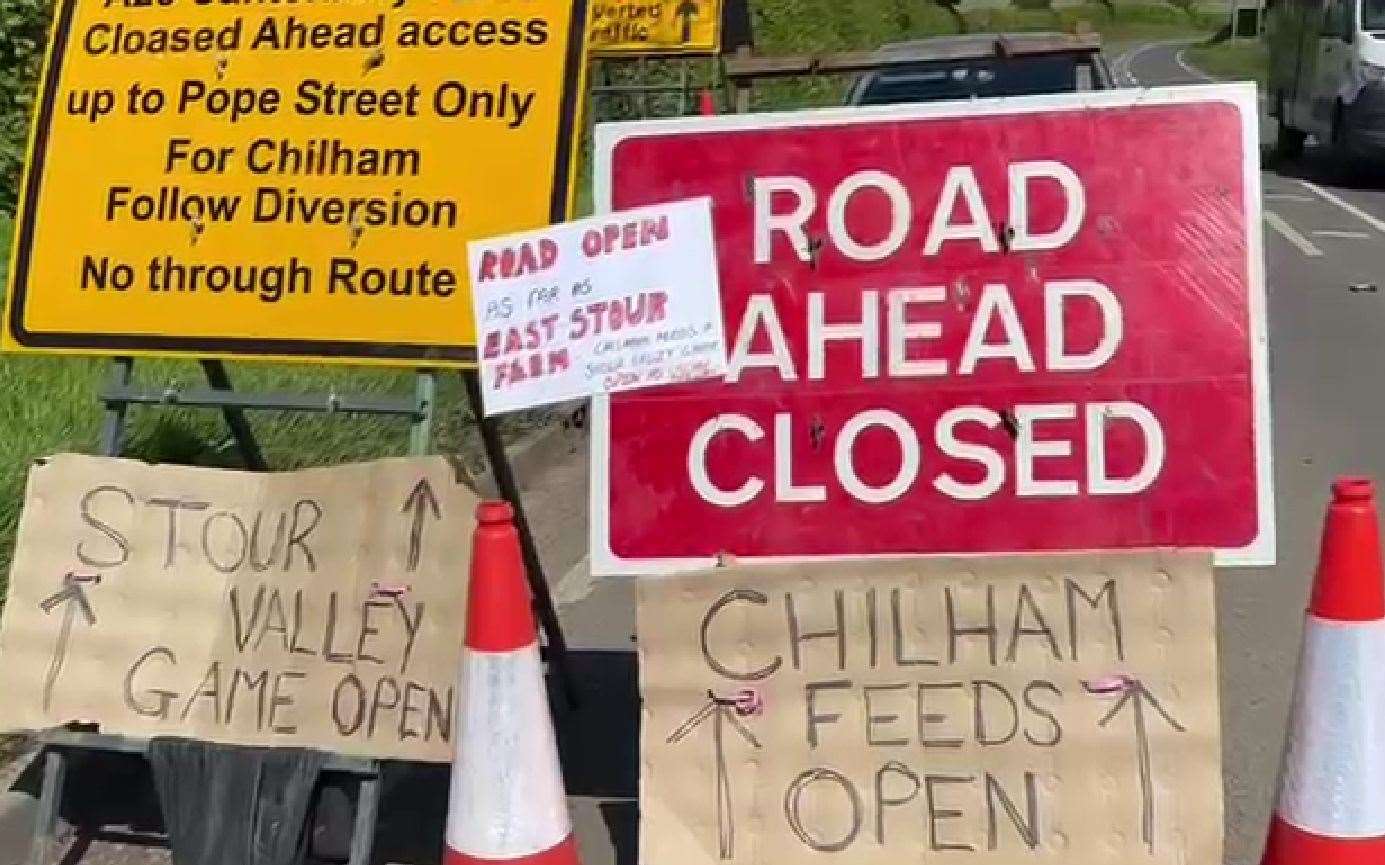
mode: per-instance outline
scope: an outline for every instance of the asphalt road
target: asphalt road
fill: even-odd
[[[1258,864],[1274,790],[1305,605],[1317,553],[1318,535],[1331,478],[1346,472],[1385,477],[1385,298],[1375,287],[1385,285],[1385,174],[1344,179],[1326,154],[1310,152],[1302,161],[1279,165],[1267,156],[1262,174],[1266,253],[1279,554],[1276,568],[1219,572],[1218,584],[1228,864]],[[1113,58],[1116,71],[1136,85],[1193,84],[1209,80],[1185,60],[1182,44],[1139,45]],[[1262,135],[1270,142],[1273,126],[1264,118]]]

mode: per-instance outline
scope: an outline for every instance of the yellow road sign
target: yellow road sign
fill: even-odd
[[[475,331],[466,262],[466,241],[544,225],[567,218],[583,82],[586,0],[371,0],[347,3],[265,4],[224,0],[59,0],[18,221],[3,345],[7,349],[87,353],[273,357],[409,365],[471,365],[475,358]]]
[[[601,55],[640,55],[717,54],[720,49],[723,0],[591,0],[591,52]]]

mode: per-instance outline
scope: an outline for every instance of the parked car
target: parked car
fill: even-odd
[[[1101,52],[1100,38],[1094,34],[1025,33],[1021,34],[970,34],[889,44],[876,51],[880,66],[862,74],[848,93],[847,105],[872,105],[1099,90],[1113,88],[1111,73]]]
[[[1268,26],[1270,57],[1269,84],[1270,112],[1278,121],[1277,146],[1281,156],[1299,156],[1309,133],[1342,156],[1385,158],[1385,0],[1277,0],[1269,11]]]

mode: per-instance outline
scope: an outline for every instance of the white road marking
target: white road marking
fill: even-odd
[[[1174,59],[1177,65],[1185,72],[1200,81],[1213,81],[1213,78],[1190,64],[1185,57],[1188,47],[1184,47],[1176,53]]]
[[[1129,86],[1139,86],[1140,84],[1133,71],[1133,64],[1136,58],[1149,51],[1170,43],[1157,42],[1145,44],[1125,53],[1118,59],[1117,64],[1120,68],[1120,72],[1126,80]]]
[[[1332,204],[1361,220],[1383,234],[1385,234],[1385,220],[1380,219],[1332,193],[1306,180],[1299,180],[1301,184],[1310,191]]]
[[[1110,69],[1115,87],[1119,87],[1126,86],[1125,74],[1123,70],[1123,64],[1126,54],[1122,53],[1112,60]]]
[[[1143,86],[1134,73],[1133,64],[1140,56],[1154,49],[1175,46],[1183,46],[1174,57],[1175,63],[1185,72],[1199,81],[1211,81],[1215,80],[1186,61],[1184,53],[1190,45],[1182,41],[1164,41],[1144,44],[1119,56],[1113,64],[1113,75],[1118,86],[1123,78],[1128,86]]]
[[[1321,257],[1325,254],[1307,238],[1275,212],[1265,210],[1263,215],[1266,223],[1308,257]]]
[[[1119,87],[1129,86],[1128,74],[1125,71],[1123,66],[1126,54],[1121,54],[1114,59],[1111,65],[1111,70],[1114,86]]]
[[[1365,240],[1370,239],[1371,235],[1366,232],[1335,230],[1313,230],[1313,235],[1320,237],[1355,240]]]
[[[1125,54],[1123,58],[1124,61],[1122,70],[1127,86],[1135,87],[1140,86],[1140,82],[1133,72],[1133,61],[1136,56],[1144,51],[1146,48],[1137,48]]]
[[[1263,198],[1267,200],[1287,201],[1298,202],[1309,202],[1314,199],[1310,196],[1291,193],[1267,192],[1263,194]]]

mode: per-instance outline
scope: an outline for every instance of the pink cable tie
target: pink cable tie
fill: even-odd
[[[1101,696],[1113,696],[1126,693],[1134,686],[1134,679],[1122,673],[1092,680],[1082,680],[1082,686],[1089,694]]]
[[[762,715],[764,708],[763,698],[756,689],[742,689],[735,694],[734,701],[734,707],[737,714],[743,717]]]

